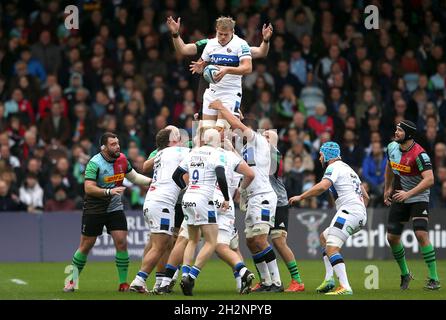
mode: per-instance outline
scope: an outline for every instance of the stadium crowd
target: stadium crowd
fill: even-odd
[[[279,148],[284,155],[283,174],[289,197],[299,194],[313,186],[323,173],[318,157],[319,145],[332,139],[340,144],[343,160],[359,173],[372,197],[372,206],[382,206],[386,146],[392,139],[396,123],[406,118],[417,124],[419,136],[417,140],[427,151],[433,162],[435,185],[431,190],[431,206],[446,208],[446,7],[444,2],[432,0],[353,1],[255,0],[177,1],[173,0],[105,1],[79,1],[79,30],[67,30],[64,25],[64,8],[70,1],[31,1],[1,1],[0,9],[0,211],[22,210],[35,213],[81,209],[85,166],[91,156],[99,151],[98,140],[102,133],[110,131],[118,134],[122,150],[139,173],[146,158],[155,147],[155,134],[170,123],[191,132],[194,113],[199,112],[201,97],[197,97],[198,76],[189,72],[189,62],[199,57],[185,58],[174,51],[170,32],[165,23],[168,16],[182,17],[181,36],[187,43],[214,36],[214,20],[220,16],[232,16],[236,22],[235,32],[252,46],[258,46],[262,40],[262,24],[272,22],[274,30],[267,59],[253,60],[253,72],[244,78],[242,108],[245,118],[256,119],[260,129],[277,128],[280,137]],[[147,189],[127,183],[125,202],[128,208],[142,208]],[[379,30],[367,30],[364,26],[364,8],[368,3],[379,7]],[[332,205],[324,195],[303,205],[312,208],[325,208]]]

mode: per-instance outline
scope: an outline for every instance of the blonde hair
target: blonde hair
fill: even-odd
[[[235,26],[235,22],[231,17],[227,17],[221,16],[216,21],[216,26],[217,30],[219,28],[233,30]]]

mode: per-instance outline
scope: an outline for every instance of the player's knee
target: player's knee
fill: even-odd
[[[287,235],[287,231],[286,230],[278,229],[273,229],[275,230],[271,230],[270,235],[272,240],[278,242],[283,243],[281,242],[286,242]]]
[[[388,241],[390,245],[395,245],[399,243],[400,241],[400,235],[394,234],[388,232],[387,235],[387,241]]]
[[[422,232],[428,232],[428,222],[427,220],[423,218],[418,218],[420,219],[413,219],[413,229],[415,233],[420,232],[418,233],[422,234]]]
[[[255,236],[254,239],[253,246],[256,251],[260,251],[265,249],[268,245],[268,243],[266,239],[266,237],[260,236]]]
[[[120,238],[115,240],[115,246],[118,251],[123,251],[127,250],[127,242],[125,236],[124,238]]]
[[[389,222],[387,226],[387,233],[393,235],[400,236],[402,233],[404,226],[402,223],[398,222]],[[390,243],[390,240],[389,241]]]
[[[338,248],[338,251],[343,245],[345,240],[340,237],[335,235],[329,234],[326,241],[326,251],[327,255],[331,255],[330,254],[327,248],[334,247]],[[333,248],[332,250],[334,250]]]
[[[340,249],[340,247],[335,246],[331,245],[327,245],[325,249],[326,251],[326,253],[329,257],[337,253],[339,253]]]

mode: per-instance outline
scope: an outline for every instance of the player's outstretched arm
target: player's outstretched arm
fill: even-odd
[[[181,18],[179,18],[176,22],[171,16],[167,18],[167,25],[171,33],[175,50],[183,55],[196,55],[197,53],[197,48],[195,44],[191,43],[185,44],[181,37],[179,33],[180,28],[180,24]]]
[[[126,178],[133,183],[139,185],[144,186],[148,186],[151,184],[152,180],[152,179],[137,172],[135,171],[137,170],[132,169],[130,172],[125,175]]]
[[[212,109],[219,111],[221,116],[222,117],[228,121],[232,129],[239,129],[245,134],[250,134],[246,136],[248,137],[252,136],[252,130],[246,126],[236,117],[227,109],[225,108],[220,100],[216,100],[211,103],[210,102],[209,108]]]
[[[318,196],[325,192],[326,191],[331,187],[332,183],[329,179],[322,179],[319,183],[315,185],[311,188],[305,192],[303,194],[292,197],[289,200],[289,205],[293,205],[300,201],[313,197]]]
[[[262,30],[263,41],[262,42],[259,47],[250,47],[251,51],[251,54],[253,59],[262,58],[266,57],[269,51],[270,44],[269,43],[271,37],[273,33],[273,28],[271,24],[271,23],[268,25],[264,24]]]

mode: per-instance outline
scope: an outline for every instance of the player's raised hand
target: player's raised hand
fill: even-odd
[[[262,30],[262,34],[263,38],[265,41],[269,41],[273,33],[273,27],[271,23],[267,24],[269,25],[264,24]]]
[[[215,82],[219,82],[227,73],[227,68],[220,66],[219,67],[220,70],[215,74],[214,78]]]
[[[209,108],[215,110],[222,110],[224,108],[222,102],[219,100],[214,100],[214,101],[210,103]]]
[[[290,205],[294,205],[301,201],[302,201],[302,199],[301,195],[296,195],[298,196],[294,196],[289,199],[289,203]]]
[[[127,187],[119,186],[121,187],[116,187],[111,189],[111,195],[122,195],[124,192],[126,188]]]
[[[206,64],[206,62],[202,60],[198,61],[192,61],[190,65],[189,66],[192,73],[192,74],[199,73],[197,74],[202,74],[203,72],[203,70]]]
[[[167,19],[167,25],[169,29],[172,34],[178,33],[180,28],[180,23],[181,19],[180,16],[176,22],[172,17],[173,16],[169,16]]]

